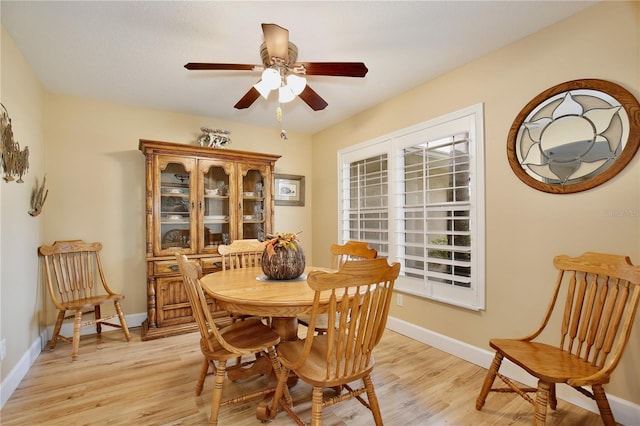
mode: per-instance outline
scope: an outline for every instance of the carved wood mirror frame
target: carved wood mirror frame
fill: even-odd
[[[532,188],[549,193],[575,193],[593,188],[616,176],[631,160],[640,146],[640,104],[630,92],[615,83],[596,79],[582,79],[562,83],[545,90],[529,102],[516,117],[509,131],[507,143],[507,156],[512,169],[519,179]]]

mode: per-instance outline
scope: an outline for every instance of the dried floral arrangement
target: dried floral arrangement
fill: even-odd
[[[28,159],[30,154],[27,146],[21,151],[19,145],[14,139],[11,121],[7,110],[4,105],[0,103],[2,109],[0,112],[0,124],[1,128],[0,133],[2,140],[0,146],[0,150],[2,166],[5,172],[4,180],[8,182],[14,180],[14,176],[18,177],[17,183],[23,183],[22,176],[27,172],[29,165]]]
[[[200,146],[204,146],[222,148],[230,144],[231,144],[230,131],[225,129],[212,129],[204,127],[200,129],[203,133],[198,137],[198,142]]]
[[[266,251],[269,258],[276,254],[276,247],[283,248],[287,250],[298,251],[298,244],[299,240],[298,235],[300,232],[296,233],[277,233],[274,235],[267,236],[268,239],[265,246]]]

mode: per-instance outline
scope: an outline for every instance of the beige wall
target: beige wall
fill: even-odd
[[[125,314],[146,312],[146,291],[145,282],[144,157],[138,149],[139,138],[171,141],[189,144],[196,140],[202,126],[227,128],[231,130],[232,149],[263,152],[282,155],[275,165],[276,173],[305,175],[311,169],[310,136],[289,132],[289,141],[281,141],[276,121],[273,128],[260,128],[219,120],[51,94],[47,94],[47,168],[50,197],[46,219],[46,240],[51,242],[60,239],[79,238],[102,242],[105,272],[113,289],[126,295],[124,306]],[[311,202],[305,207],[276,207],[276,231],[303,231],[303,246],[311,257]],[[307,176],[307,186],[313,182],[312,176]],[[53,320],[53,313],[48,313],[49,322]]]
[[[390,315],[478,347],[488,348],[489,337],[515,337],[531,331],[536,327],[547,304],[554,275],[551,262],[554,255],[562,253],[576,255],[588,250],[625,254],[640,264],[640,160],[638,156],[616,177],[600,187],[579,194],[553,195],[533,190],[521,182],[510,169],[506,155],[506,137],[513,120],[522,107],[540,92],[561,82],[582,78],[600,78],[619,83],[640,99],[639,2],[606,2],[398,96],[314,136],[314,191],[313,242],[316,263],[329,263],[327,248],[337,237],[337,150],[482,102],[485,115],[486,217],[486,311],[475,312],[407,295],[403,307],[394,306]],[[637,361],[640,357],[640,325],[636,324],[634,334],[624,358],[607,389],[613,394],[640,404],[640,389],[637,372]],[[612,218],[606,214],[607,210],[630,211],[636,214]]]
[[[29,215],[31,192],[37,178],[41,183],[44,173],[44,150],[45,134],[44,127],[45,95],[38,81],[10,36],[2,27],[1,40],[0,100],[9,112],[15,140],[23,147],[29,146],[29,169],[22,183],[0,181],[0,338],[7,340],[7,356],[1,364],[1,379],[3,380],[37,338],[41,329],[42,290],[38,283],[39,277],[38,261],[36,249],[44,239],[44,216],[33,217]]]

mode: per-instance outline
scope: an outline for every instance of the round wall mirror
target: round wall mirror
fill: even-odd
[[[516,175],[526,184],[538,190],[551,193],[572,193],[586,190],[602,184],[613,177],[629,163],[640,146],[640,105],[633,95],[621,86],[604,80],[585,79],[566,82],[555,86],[539,94],[523,108],[514,121],[509,132],[507,144],[507,154],[510,165]]]

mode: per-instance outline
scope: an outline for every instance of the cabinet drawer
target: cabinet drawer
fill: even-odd
[[[154,262],[154,275],[160,275],[179,274],[179,268],[176,260],[168,260],[166,261],[158,261]]]
[[[202,258],[200,259],[201,265],[203,270],[216,269],[220,269],[222,265],[222,258],[220,257],[214,257],[208,258]]]

